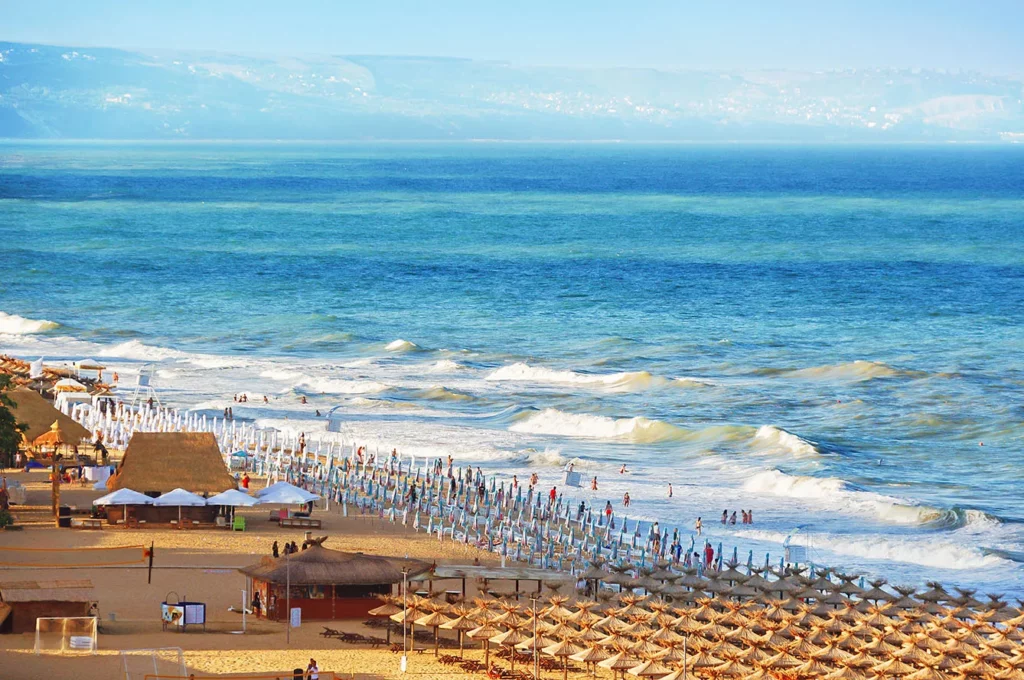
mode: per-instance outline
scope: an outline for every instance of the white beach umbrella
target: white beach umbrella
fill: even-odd
[[[110,505],[127,505],[154,504],[154,499],[141,493],[126,488],[122,488],[101,497],[92,502],[95,505],[103,506]]]
[[[210,497],[206,499],[206,505],[217,505],[237,507],[249,507],[260,503],[260,499],[251,496],[237,489],[230,489],[219,494]]]
[[[262,491],[270,493],[264,493],[259,495],[259,504],[281,504],[285,505],[302,504],[321,498],[318,495],[311,493],[293,485],[287,483],[287,487],[280,486],[271,491],[269,487]]]
[[[202,497],[180,488],[177,488],[164,494],[153,500],[155,506],[169,507],[178,506],[178,517],[179,527],[182,517],[181,507],[186,506],[195,507],[207,505],[207,501]]]

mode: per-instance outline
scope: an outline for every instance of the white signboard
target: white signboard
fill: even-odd
[[[301,608],[296,607],[290,610],[290,626],[294,628],[300,627],[301,623]]]

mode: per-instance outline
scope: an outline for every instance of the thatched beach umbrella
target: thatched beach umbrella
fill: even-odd
[[[512,653],[510,656],[511,662],[511,670],[514,671],[515,663],[515,658],[514,647],[528,639],[517,627],[510,627],[508,631],[491,637],[489,641],[503,647],[509,648]]]
[[[613,676],[617,673],[624,674],[629,669],[637,666],[642,661],[631,654],[631,652],[624,650],[620,650],[619,652],[600,662],[597,665],[613,671]]]
[[[453,620],[439,612],[435,611],[419,618],[414,622],[418,625],[425,627],[434,629],[435,637],[435,656],[438,656],[439,640],[439,627],[444,624]]]
[[[478,624],[469,619],[467,615],[461,615],[445,623],[441,624],[440,628],[448,630],[453,630],[457,631],[459,644],[460,658],[464,655],[464,634],[468,631],[477,628]]]
[[[489,639],[502,632],[499,628],[489,623],[484,624],[465,633],[470,639],[477,640],[482,640],[484,644],[485,658],[485,667],[489,667]]]
[[[549,646],[542,649],[542,652],[546,655],[558,658],[562,658],[563,664],[563,680],[567,678],[568,657],[583,651],[583,648],[574,642],[566,639]]]
[[[603,661],[611,656],[612,654],[599,645],[595,644],[591,644],[584,650],[569,657],[574,660],[585,664],[588,669],[596,666],[598,662]]]
[[[667,666],[657,659],[648,659],[640,664],[628,669],[629,674],[639,677],[649,677],[658,678],[672,673],[673,669]]]

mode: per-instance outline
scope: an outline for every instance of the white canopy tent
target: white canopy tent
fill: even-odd
[[[312,493],[293,485],[282,482],[269,487],[259,494],[259,500],[260,504],[269,504],[292,505],[304,504],[313,501],[317,500],[321,497]]]
[[[177,488],[164,494],[153,500],[153,505],[165,507],[178,507],[178,521],[180,526],[182,515],[181,509],[183,506],[194,507],[201,507],[207,505],[207,500],[200,496],[180,488]]]
[[[123,513],[122,517],[127,521],[127,505],[150,505],[154,503],[154,499],[141,493],[126,488],[122,488],[96,499],[93,504],[98,506],[119,505],[123,506]]]

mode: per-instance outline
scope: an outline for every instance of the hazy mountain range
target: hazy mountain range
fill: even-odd
[[[834,141],[1024,141],[1024,84],[1021,80],[964,73],[878,69],[814,72],[752,70],[729,72],[639,69],[590,69],[520,66],[505,63],[456,59],[371,56],[274,57],[216,53],[66,47],[0,42],[0,137],[31,138],[168,139],[369,139],[752,140]]]

